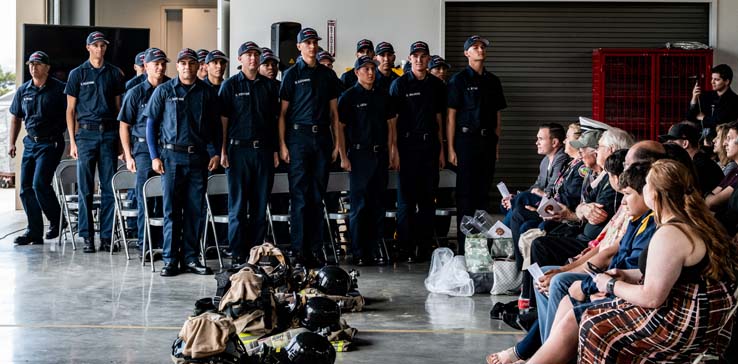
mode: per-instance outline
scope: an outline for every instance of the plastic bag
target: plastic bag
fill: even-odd
[[[463,256],[454,256],[453,251],[448,248],[438,248],[433,253],[428,277],[425,280],[425,286],[428,291],[435,293],[440,293],[455,296],[472,296],[474,293],[474,284],[466,270],[465,260]]]

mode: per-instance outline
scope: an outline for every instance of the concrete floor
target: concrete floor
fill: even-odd
[[[140,266],[138,259],[126,260],[124,253],[111,256],[106,253],[85,254],[71,249],[71,244],[15,247],[12,243],[15,234],[0,240],[0,363],[171,363],[169,356],[171,345],[196,299],[214,294],[215,288],[214,277],[185,274],[169,279]],[[401,264],[390,267],[360,268],[359,288],[370,303],[363,312],[343,315],[348,323],[359,330],[356,349],[338,355],[337,363],[483,363],[486,354],[508,348],[521,337],[521,332],[513,331],[501,322],[489,320],[489,310],[497,300],[505,302],[515,298],[503,296],[477,295],[471,298],[429,294],[423,284],[429,264]],[[25,226],[24,215],[20,212],[0,212],[0,237]]]

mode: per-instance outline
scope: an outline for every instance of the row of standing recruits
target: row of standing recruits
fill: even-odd
[[[291,195],[291,239],[293,251],[305,265],[316,265],[322,241],[322,202],[326,189],[330,163],[340,155],[342,167],[350,171],[351,231],[355,263],[371,260],[372,246],[381,236],[381,218],[384,214],[380,196],[387,183],[387,168],[399,168],[398,237],[406,247],[416,245],[422,255],[429,249],[438,172],[446,160],[442,136],[444,113],[448,112],[448,160],[457,167],[457,199],[459,217],[486,206],[500,127],[500,110],[506,107],[499,80],[483,68],[488,40],[472,35],[463,46],[470,65],[450,80],[447,97],[444,83],[428,73],[429,49],[425,42],[414,42],[410,48],[411,71],[398,78],[391,70],[395,60],[393,45],[383,42],[368,54],[359,53],[352,73],[357,80],[349,86],[351,76],[343,75],[347,90],[342,94],[334,72],[318,63],[318,33],[309,27],[298,33],[297,46],[302,57],[284,73],[281,85],[276,79],[278,58],[249,41],[239,48],[240,73],[222,83],[222,75],[228,60],[222,52],[197,52],[184,48],[177,56],[177,77],[169,81],[164,74],[168,60],[162,51],[153,47],[142,55],[145,72],[135,78],[120,108],[124,86],[121,70],[103,60],[108,43],[100,31],[88,35],[87,43],[90,59],[72,72],[64,91],[67,95],[67,127],[70,133],[70,153],[78,162],[80,206],[80,234],[85,240],[84,252],[95,252],[91,208],[95,166],[102,181],[110,181],[115,170],[117,129],[129,170],[137,172],[137,195],[142,216],[141,188],[145,180],[156,173],[163,175],[164,244],[164,276],[178,274],[181,260],[187,272],[210,274],[198,261],[198,239],[204,224],[201,217],[208,171],[224,166],[229,183],[229,240],[235,261],[244,260],[250,244],[264,240],[266,232],[265,208],[279,159],[287,163]],[[16,138],[20,119],[25,120],[29,135],[25,142],[48,145],[60,150],[48,158],[29,155],[35,147],[27,144],[23,162],[56,166],[63,150],[63,128],[35,128],[35,121],[58,125],[59,115],[27,108],[23,94],[49,90],[60,81],[47,82],[49,61],[43,52],[35,52],[28,63],[34,79],[21,87],[24,103],[12,108]],[[39,186],[50,184],[50,176],[34,172],[35,199],[52,222],[48,235],[58,234],[59,209],[53,196],[44,196]],[[110,183],[101,183],[101,250],[110,248],[113,197]],[[39,208],[23,199],[29,218],[27,242],[36,242],[41,232]],[[201,64],[217,63],[213,73],[200,74]],[[143,221],[139,222],[139,238],[143,237]],[[365,48],[361,40],[356,48],[363,52]],[[44,130],[49,136],[33,130]]]

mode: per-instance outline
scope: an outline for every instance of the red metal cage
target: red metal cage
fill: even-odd
[[[593,118],[630,132],[638,139],[655,139],[660,134],[666,133],[671,125],[682,120],[687,110],[694,85],[698,81],[704,90],[709,89],[710,71],[712,66],[713,50],[650,49],[601,49],[593,50],[592,68],[593,76]]]

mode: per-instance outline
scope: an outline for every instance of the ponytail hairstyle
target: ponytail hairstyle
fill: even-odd
[[[693,242],[695,237],[703,239],[709,259],[709,263],[703,272],[706,277],[713,280],[728,280],[732,282],[736,282],[736,269],[735,264],[738,260],[738,249],[734,240],[729,237],[726,231],[710,211],[701,195],[692,175],[682,163],[673,160],[665,159],[654,162],[646,178],[654,193],[653,209],[657,222],[661,222],[661,217],[666,213],[670,213],[680,222],[688,226],[686,233],[688,238]]]

